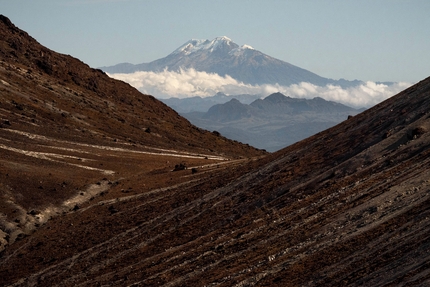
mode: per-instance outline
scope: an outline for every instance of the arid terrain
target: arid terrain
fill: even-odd
[[[270,154],[197,128],[151,96],[141,94],[127,84],[112,79],[72,57],[56,53],[42,46],[4,17],[0,18],[0,286],[430,286],[430,77],[378,105],[331,128],[277,152]]]

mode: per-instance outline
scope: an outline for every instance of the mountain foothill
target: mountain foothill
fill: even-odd
[[[195,126],[175,111],[152,96],[142,94],[126,83],[110,78],[101,69],[93,69],[76,58],[57,53],[43,46],[4,16],[0,18],[0,286],[428,286],[430,282],[430,113],[430,78],[425,79],[394,96],[331,127],[272,153],[266,152]],[[318,99],[298,101],[279,94],[244,104],[234,99],[215,109],[234,109],[242,120],[252,113],[284,111],[290,105],[298,105],[302,110],[332,109],[334,104]],[[195,44],[186,48],[177,52],[192,52]],[[226,121],[239,119],[222,118]]]

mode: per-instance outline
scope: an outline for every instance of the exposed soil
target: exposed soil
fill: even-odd
[[[101,73],[97,92],[91,92],[84,73],[99,73],[87,67],[75,76],[83,80],[80,85],[69,83],[43,90],[41,83],[59,78],[62,70],[48,74],[35,67],[37,78],[26,79],[30,65],[41,56],[36,50],[30,64],[13,55],[11,35],[16,35],[21,43],[29,39],[1,17],[0,27],[1,37],[0,88],[1,97],[0,162],[0,185],[2,222],[0,240],[5,248],[0,256],[0,285],[9,286],[430,286],[430,77],[382,103],[329,129],[273,154],[268,154],[198,129],[149,96],[139,96],[149,103],[138,104],[138,92],[123,83],[108,79]],[[105,91],[105,82],[110,83],[110,90],[118,90],[108,101],[112,108],[109,115],[102,111],[92,113],[91,103],[101,102],[100,91]],[[77,116],[63,116],[53,108],[49,111],[53,99],[60,110],[70,112],[77,103],[67,89],[76,90],[83,101]],[[135,94],[135,110],[120,111],[132,106],[120,104],[125,91]],[[146,114],[152,114],[150,132],[144,131]],[[51,52],[53,58],[71,58]],[[172,171],[181,164],[189,168]],[[110,116],[117,113],[124,123]]]
[[[139,185],[139,190],[146,190],[173,185],[190,179],[171,172],[178,163],[189,167],[198,166],[199,173],[191,176],[197,178],[211,170],[210,164],[236,163],[241,160],[266,154],[264,152],[195,127],[172,110],[151,96],[142,94],[127,84],[111,79],[101,71],[92,69],[77,59],[56,53],[40,45],[26,33],[18,29],[5,16],[0,16],[0,108],[0,250],[29,234],[50,218],[75,209],[87,201],[96,201],[100,194],[105,198],[114,197],[114,190],[132,178],[144,178],[145,182]],[[120,193],[129,195],[138,192],[130,186]]]

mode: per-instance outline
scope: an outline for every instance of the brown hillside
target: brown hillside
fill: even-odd
[[[234,144],[224,138],[217,137],[208,132],[198,129],[167,106],[149,95],[143,95],[128,84],[110,78],[100,70],[90,68],[85,64],[73,57],[56,53],[42,46],[27,34],[13,25],[8,18],[0,15],[0,48],[2,80],[2,108],[12,112],[1,116],[11,122],[14,129],[27,130],[41,134],[48,134],[86,142],[94,142],[94,140],[112,140],[112,136],[119,140],[135,144],[149,145],[161,148],[180,148],[186,150],[209,153],[216,147],[218,152],[238,156],[252,156],[261,154],[261,152],[246,146]]]
[[[72,146],[79,150],[89,167],[93,163],[104,163],[98,170],[75,169],[86,174],[101,177],[102,169],[115,170],[125,176],[112,181],[109,173],[97,183],[82,192],[84,197],[94,189],[108,188],[109,194],[100,195],[46,222],[28,236],[16,236],[14,243],[0,255],[0,284],[9,286],[430,286],[430,77],[396,96],[334,127],[268,156],[255,160],[219,161],[192,174],[187,170],[169,172],[162,166],[150,170],[128,151],[110,150],[104,153],[94,146]],[[9,157],[0,167],[31,170],[27,163],[30,154],[20,154],[15,150],[3,149]],[[49,215],[49,209],[27,214],[27,222],[37,223],[37,217]],[[47,160],[38,158],[42,165],[38,172],[52,171],[54,163],[47,165]],[[58,142],[56,149],[65,153],[70,144],[70,140]],[[80,183],[81,176],[64,178],[66,186]],[[16,178],[4,187],[5,194],[12,194],[10,185],[21,178]],[[17,215],[14,227],[15,234],[22,223]],[[126,162],[122,163],[118,153],[125,156]],[[28,142],[23,142],[21,149],[28,148]],[[21,140],[24,135],[13,132]],[[55,162],[61,169],[65,163]],[[11,143],[7,137],[2,144]],[[132,172],[137,166],[141,172]],[[61,173],[51,173],[59,178]],[[6,176],[2,171],[2,182]]]
[[[93,69],[73,57],[59,54],[42,46],[27,34],[13,25],[8,18],[0,15],[0,251],[51,218],[82,203],[113,190],[122,191],[117,182],[133,177],[146,178],[143,189],[147,190],[176,184],[189,179],[171,172],[176,165],[203,166],[209,170],[213,164],[228,164],[265,154],[261,151],[195,127],[171,109],[151,96],[142,94],[127,84],[110,78],[101,71]],[[192,177],[203,176],[196,174]]]

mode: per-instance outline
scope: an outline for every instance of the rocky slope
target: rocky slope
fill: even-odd
[[[186,149],[193,149],[193,145],[204,146],[206,151],[214,147],[220,147],[220,143],[225,141],[213,137],[210,133],[197,129],[171,109],[151,96],[143,95],[129,85],[110,78],[100,70],[90,69],[87,65],[72,57],[56,53],[42,46],[24,32],[15,27],[7,18],[2,17],[0,21],[2,38],[0,49],[3,76],[2,87],[2,106],[13,111],[35,124],[27,126],[33,130],[39,129],[41,133],[54,132],[61,128],[72,130],[61,135],[69,134],[84,140],[97,136],[103,138],[103,134],[115,132],[118,139],[163,147],[179,146]],[[23,121],[10,118],[9,121],[15,121],[15,126]],[[229,142],[224,142],[224,147],[228,150]],[[81,130],[74,134],[75,125]],[[47,128],[56,124],[59,128]],[[37,125],[38,119],[44,123]],[[248,153],[247,147],[242,153]],[[39,101],[38,97],[45,97]]]
[[[144,175],[158,169],[158,176],[172,177],[168,171],[173,170],[176,164],[206,164],[256,156],[265,154],[249,146],[240,144],[194,126],[171,109],[151,96],[142,94],[127,84],[110,78],[100,70],[92,69],[73,57],[56,53],[41,45],[27,34],[16,27],[4,15],[0,17],[0,250],[29,233],[52,217],[74,208],[79,204],[106,192],[118,179],[139,174]],[[146,188],[160,183],[147,181]]]
[[[21,240],[3,254],[0,272],[4,285],[24,286],[288,286],[427,286],[430,282],[429,250],[430,206],[430,124],[428,109],[430,102],[430,77],[387,101],[330,129],[269,156],[237,168],[233,167],[212,173],[210,177],[165,189],[155,189],[83,206],[75,212],[50,221],[31,236]],[[138,190],[143,184],[142,178],[126,182]]]
[[[192,173],[188,169],[168,173],[161,163],[158,168],[133,172],[136,167],[145,169],[144,156],[130,156],[131,151],[118,151],[96,155],[94,146],[79,147],[81,154],[106,168],[120,168],[123,178],[111,181],[109,193],[82,204],[70,212],[53,217],[30,235],[21,238],[2,253],[0,259],[0,284],[6,286],[428,286],[430,282],[430,116],[430,77],[401,93],[378,105],[331,128],[273,154],[257,159],[230,161],[213,160],[214,165],[202,167],[202,159],[196,159],[200,171]],[[28,167],[12,156],[7,159],[7,167]],[[103,187],[106,182],[101,179],[95,186]],[[119,164],[121,154],[127,161]],[[67,178],[66,186],[75,180]],[[21,144],[29,150],[29,142]],[[63,144],[56,149],[68,147]]]

